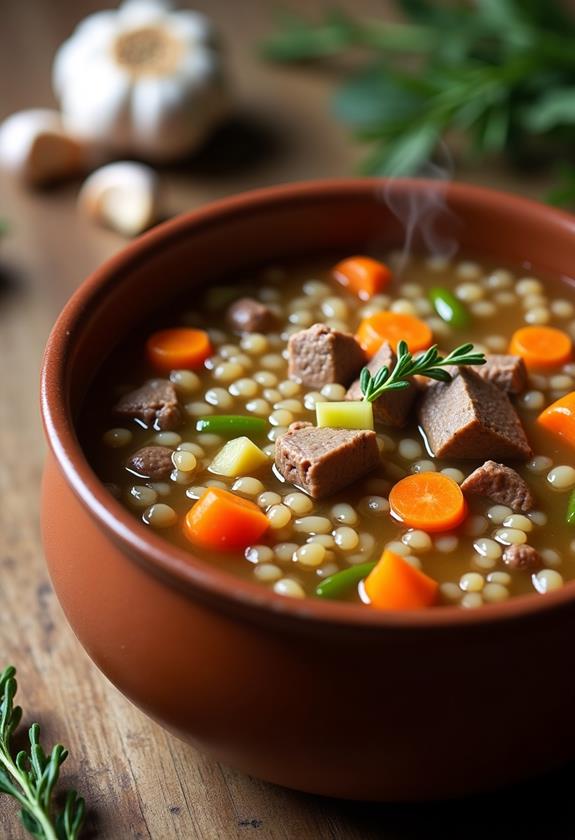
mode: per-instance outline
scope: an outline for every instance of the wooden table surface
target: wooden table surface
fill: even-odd
[[[162,731],[125,700],[93,666],[66,624],[47,577],[39,534],[39,494],[43,454],[37,395],[40,358],[45,338],[64,301],[90,271],[124,244],[117,235],[94,228],[75,214],[76,183],[33,195],[4,178],[0,182],[0,216],[9,219],[11,230],[0,251],[0,663],[17,665],[26,721],[40,720],[48,743],[59,739],[71,749],[63,782],[77,787],[89,802],[85,837],[214,840],[245,838],[296,840],[338,838],[352,840],[504,836],[575,838],[572,799],[572,769],[536,783],[479,800],[424,806],[377,806],[320,799],[269,785],[219,765]],[[239,114],[233,131],[223,135],[210,153],[199,161],[162,171],[168,214],[194,208],[216,197],[265,184],[315,177],[350,175],[360,154],[343,129],[330,119],[328,97],[336,72],[263,66],[254,51],[255,43],[271,26],[274,4],[261,0],[199,0],[193,5],[210,11],[225,35]],[[10,0],[2,5],[0,29],[0,119],[18,109],[52,104],[49,75],[53,52],[83,15],[104,5],[96,0]],[[536,194],[541,185],[494,170],[469,175],[473,179]],[[0,837],[17,839],[24,836],[11,801],[0,797]],[[339,4],[366,14],[380,14],[387,4],[373,0],[350,0]],[[545,710],[534,710],[534,737],[544,737]],[[302,1],[290,4],[304,8],[321,4]]]

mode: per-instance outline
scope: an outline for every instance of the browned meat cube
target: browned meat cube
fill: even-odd
[[[521,423],[506,393],[490,382],[484,380],[471,368],[462,368],[450,383],[434,382],[424,392],[419,408],[419,419],[431,450],[436,457],[452,457],[466,459],[482,459],[486,457],[496,459],[527,459],[532,456],[532,451]]]
[[[327,497],[350,484],[378,465],[380,461],[375,432],[371,431],[308,427],[288,432],[276,440],[276,452],[275,457],[276,467],[284,478],[317,499]]]
[[[318,389],[329,383],[349,384],[358,374],[367,361],[363,350],[351,334],[335,330],[324,324],[318,323],[291,336],[288,343],[289,363],[289,375],[309,387]]]
[[[525,389],[527,382],[527,371],[523,360],[521,357],[513,355],[486,355],[486,364],[473,369],[484,379],[491,382],[507,393],[514,394],[519,394]]]
[[[461,489],[465,493],[484,496],[498,504],[506,505],[517,511],[529,511],[535,508],[535,500],[529,487],[523,478],[513,469],[505,465],[489,460],[470,474],[461,485]]]
[[[143,447],[132,455],[131,455],[127,463],[128,469],[133,472],[142,477],[154,480],[159,480],[170,475],[174,467],[172,461],[172,454],[173,450],[168,447],[157,445]]]
[[[178,403],[176,391],[172,383],[168,380],[156,379],[148,382],[141,387],[123,396],[115,406],[114,412],[120,418],[136,420],[148,427],[152,427],[161,430],[169,430],[178,427],[182,420],[182,413]]]
[[[535,572],[541,569],[543,565],[542,559],[536,549],[529,545],[525,544],[519,545],[512,545],[506,548],[502,558],[504,563],[511,568],[531,572]]]
[[[410,410],[418,391],[416,384],[411,380],[409,387],[401,390],[391,391],[383,394],[372,403],[375,420],[385,425],[397,427],[403,427],[407,421]],[[371,374],[375,375],[383,366],[387,366],[391,372],[396,364],[396,356],[390,344],[386,341],[373,357],[367,366]],[[360,384],[360,380],[356,379],[347,391],[346,399],[353,400],[360,400],[362,396]]]
[[[273,311],[266,305],[250,297],[244,297],[239,299],[230,305],[227,311],[227,321],[231,328],[237,332],[248,333],[254,332],[265,333],[272,331],[277,325],[277,319]]]

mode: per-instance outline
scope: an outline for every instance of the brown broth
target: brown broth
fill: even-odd
[[[226,283],[208,290],[200,307],[195,308],[193,295],[172,308],[170,313],[129,337],[105,364],[87,399],[80,428],[88,456],[101,480],[110,484],[123,503],[140,519],[143,511],[130,504],[130,487],[150,484],[126,471],[126,459],[132,452],[156,441],[157,433],[133,423],[123,424],[114,419],[111,410],[119,395],[158,375],[144,359],[143,345],[148,332],[167,326],[192,325],[217,331],[215,346],[240,345],[240,337],[225,329],[220,303],[228,297]],[[512,272],[484,262],[477,268],[478,278],[462,279],[466,263],[456,262],[434,269],[426,259],[412,256],[400,279],[394,279],[384,293],[391,302],[406,299],[421,310],[418,317],[433,318],[435,339],[444,352],[466,341],[481,344],[487,352],[505,352],[512,332],[525,324],[525,311],[516,294],[517,279],[527,276],[525,270]],[[433,460],[437,469],[460,469],[466,476],[481,462],[432,459],[425,451],[415,420],[404,429],[377,428],[387,438],[381,469],[329,499],[314,503],[313,515],[328,516],[335,504],[344,502],[362,510],[355,529],[374,538],[371,550],[332,550],[334,557],[316,569],[307,569],[292,560],[271,560],[281,571],[281,579],[294,579],[309,596],[324,575],[355,563],[377,560],[387,543],[399,541],[406,530],[386,513],[376,516],[364,513],[360,500],[369,495],[386,497],[392,483],[412,471],[414,462]],[[237,279],[242,291],[281,306],[283,329],[288,323],[288,308],[299,298],[308,298],[310,318],[300,317],[299,330],[319,321],[339,321],[321,311],[321,302],[333,297],[347,304],[346,329],[354,332],[367,305],[345,291],[330,278],[333,257],[288,264],[280,270],[264,269],[245,273]],[[486,518],[494,503],[475,497],[469,497],[469,518],[453,535],[458,545],[451,551],[438,551],[446,535],[431,535],[433,548],[409,552],[419,559],[422,570],[442,584],[458,584],[463,573],[478,572],[485,578],[493,572],[507,572],[511,579],[506,589],[510,595],[536,592],[531,574],[508,569],[499,558],[491,568],[479,568],[473,542],[480,537],[491,538],[498,527]],[[547,517],[546,525],[534,525],[527,542],[544,554],[544,568],[557,570],[565,581],[575,578],[575,530],[564,523],[569,490],[557,491],[547,481],[548,467],[538,474],[524,465],[512,464],[530,484],[538,503],[536,509]],[[471,327],[463,332],[438,323],[434,312],[423,313],[426,290],[435,285],[454,290],[466,282],[484,291],[480,301],[465,303],[473,311],[492,303],[493,313],[473,316]],[[181,522],[194,501],[185,494],[187,489],[215,479],[230,489],[235,481],[202,471],[195,474],[189,486],[166,480],[167,495],[156,498],[176,510],[178,523],[162,531],[166,539],[189,551],[199,553],[184,536]],[[535,424],[539,410],[527,409],[522,397],[513,399],[536,456],[548,456],[555,466],[573,464],[573,450]],[[535,295],[530,311],[553,305],[562,316],[552,314],[549,324],[574,334],[575,308],[570,316],[567,305],[556,307],[555,300],[574,301],[572,290],[564,280],[545,278],[545,291]],[[534,378],[528,387],[544,394],[544,405],[575,388],[575,364]],[[256,565],[240,554],[204,554],[207,562],[215,563],[244,578],[253,579]],[[184,425],[176,430],[182,441],[202,444],[208,461],[220,449],[225,440],[209,441],[195,430],[196,416],[187,416]],[[278,356],[287,344],[278,334],[269,338],[273,346],[260,355],[237,351],[251,358],[253,366],[241,375],[251,379],[256,371],[262,370],[261,355]],[[115,426],[130,427],[132,441],[125,447],[111,448],[101,441],[106,431]],[[208,388],[228,388],[230,384],[214,380],[213,370],[198,371],[202,381],[199,392],[181,399],[186,404],[200,401]],[[262,544],[285,542],[305,543],[307,534],[293,534],[293,521],[284,529],[269,532]],[[266,489],[284,496],[295,488],[280,481],[268,467],[253,475],[264,482]],[[442,587],[442,602],[473,606],[479,598],[466,599],[460,587]],[[306,296],[301,288],[313,277],[329,287],[329,293],[321,297]],[[420,457],[401,457],[399,442],[407,439],[421,443]],[[248,414],[245,398],[235,398],[232,405],[213,413]],[[295,397],[267,393],[271,413],[273,404],[290,398],[299,401],[312,389],[302,389]],[[281,382],[287,379],[287,362],[271,359],[278,367],[266,368]],[[498,270],[502,285],[506,272],[512,279],[510,287],[492,288],[486,280]],[[572,379],[563,389],[551,388],[549,380],[560,373]],[[304,409],[292,419],[315,420],[315,410]],[[473,524],[484,531],[473,536],[466,533]],[[253,441],[263,447],[272,443],[265,438]],[[265,398],[265,387],[258,387],[257,399]],[[393,264],[393,255],[383,255],[383,259]],[[536,301],[542,295],[548,303]],[[359,602],[358,593],[349,596]]]

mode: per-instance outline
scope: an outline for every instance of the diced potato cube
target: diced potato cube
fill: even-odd
[[[364,429],[373,430],[374,426],[372,403],[365,400],[355,401],[348,400],[339,402],[320,402],[316,404],[316,410],[317,426],[344,429]]]
[[[217,453],[208,469],[213,473],[228,477],[235,477],[250,474],[269,463],[269,457],[247,437],[243,436],[228,441],[221,450]]]

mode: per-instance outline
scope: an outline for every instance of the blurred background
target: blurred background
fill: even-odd
[[[38,502],[43,450],[37,403],[38,374],[42,349],[52,323],[68,296],[92,270],[147,226],[222,196],[273,183],[371,173],[378,175],[424,174],[475,182],[572,207],[575,200],[575,13],[570,4],[545,0],[478,0],[474,3],[435,3],[422,0],[338,0],[336,5],[315,0],[287,0],[282,10],[268,0],[183,0],[179,8],[201,11],[207,18],[173,16],[159,1],[136,0],[115,13],[75,28],[86,16],[110,7],[101,0],[3,0],[0,30],[0,425],[0,664],[17,664],[26,707],[43,723],[48,740],[62,740],[72,750],[65,781],[81,790],[90,804],[86,837],[127,838],[416,838],[436,831],[447,837],[467,837],[520,828],[523,837],[574,837],[564,793],[569,789],[569,772],[537,788],[540,810],[525,819],[516,810],[533,791],[526,789],[487,802],[485,813],[472,803],[431,808],[379,808],[321,801],[256,782],[213,764],[153,726],[103,681],[70,634],[52,593],[43,564],[38,525]],[[0,836],[22,837],[11,804],[0,799]],[[157,74],[170,84],[161,90],[149,82]],[[487,811],[503,808],[495,825]]]

